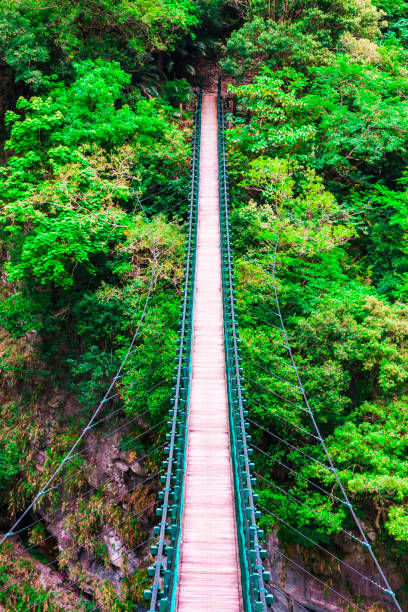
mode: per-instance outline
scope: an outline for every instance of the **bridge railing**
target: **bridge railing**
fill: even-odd
[[[250,440],[248,414],[246,402],[237,324],[234,278],[234,264],[231,243],[231,232],[229,216],[229,196],[225,133],[226,125],[224,103],[221,93],[221,82],[219,79],[217,108],[218,116],[218,145],[220,217],[222,269],[225,350],[230,422],[231,447],[234,481],[238,544],[241,568],[242,592],[245,612],[265,612],[273,601],[273,596],[265,586],[270,579],[269,572],[265,571],[262,561],[267,555],[260,542],[264,534],[257,524],[261,514],[260,510],[255,506],[259,498],[253,489],[257,481],[253,476],[254,465],[251,460],[253,449],[249,447]]]
[[[187,424],[190,388],[194,298],[196,263],[199,175],[202,91],[201,84],[195,116],[192,148],[191,179],[188,230],[186,241],[186,256],[184,268],[184,277],[178,348],[175,363],[171,404],[168,423],[169,433],[165,434],[168,443],[164,452],[168,457],[163,463],[164,473],[160,479],[165,488],[158,494],[161,505],[156,511],[161,523],[154,527],[154,536],[158,536],[158,541],[151,546],[151,552],[156,562],[147,570],[153,581],[152,587],[144,592],[145,599],[150,602],[150,610],[164,612],[175,609],[178,568],[180,552],[180,539],[187,433]]]

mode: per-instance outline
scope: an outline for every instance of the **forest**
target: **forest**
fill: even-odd
[[[227,145],[238,314],[250,418],[258,425],[252,432],[260,502],[266,510],[260,522],[273,542],[322,581],[345,593],[363,610],[394,610],[385,597],[321,553],[323,547],[377,581],[368,556],[345,535],[354,529],[343,507],[333,502],[334,474],[323,469],[324,451],[307,433],[307,414],[297,407],[297,389],[282,358],[270,290],[271,262],[289,342],[310,404],[342,483],[403,609],[408,609],[408,307],[408,0],[33,0],[0,0],[0,531],[6,534],[68,452],[98,406],[136,335],[137,351],[132,351],[112,402],[103,407],[85,444],[65,468],[63,479],[35,504],[16,533],[0,547],[0,608],[6,610],[135,610],[135,598],[142,605],[152,530],[173,377],[182,284],[194,110],[201,75],[206,88],[216,88],[216,76],[222,75],[228,112]],[[277,580],[288,573],[302,602],[310,585],[292,569],[278,564],[270,570]],[[351,610],[350,605],[326,601],[322,588],[318,604],[309,603],[306,610]],[[115,535],[105,542],[96,535],[109,528]],[[123,561],[123,548],[134,551]]]

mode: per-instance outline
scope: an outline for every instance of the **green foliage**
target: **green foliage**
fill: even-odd
[[[25,15],[15,11],[8,3],[3,2],[0,6],[0,55],[2,59],[16,74],[16,81],[23,81],[30,85],[33,89],[37,89],[42,83],[44,78],[41,69],[45,63],[50,59],[50,54],[47,46],[43,44],[41,32]]]
[[[57,2],[53,0],[49,2],[35,0],[19,0],[12,2],[0,0],[0,58],[15,72],[17,80],[22,80],[36,88],[47,82],[46,76],[50,69],[60,75],[70,74],[74,61],[100,58],[119,61],[126,70],[133,71],[140,69],[148,56],[155,52],[172,50],[181,36],[185,35],[197,24],[198,2],[166,0],[154,3],[143,0],[123,0],[116,2],[110,0],[86,2],[82,0]]]
[[[263,205],[259,207],[253,202],[235,214],[238,228],[242,225],[241,237],[247,245],[250,232],[259,241],[265,240],[269,236],[264,232],[269,231],[270,238],[279,235],[281,247],[303,255],[312,255],[316,252],[328,251],[350,239],[353,234],[351,226],[344,223],[346,216],[338,206],[332,194],[325,190],[321,178],[317,176],[314,170],[301,168],[296,162],[291,162],[285,159],[262,157],[258,157],[251,161],[244,179],[240,185],[262,201]],[[263,222],[266,226],[263,232],[261,223],[256,222],[260,215],[266,217]],[[243,215],[247,217],[245,221],[238,219]],[[248,215],[252,220],[248,226]]]
[[[231,92],[236,96],[240,111],[250,116],[250,121],[245,124],[238,123],[230,133],[230,141],[239,143],[246,153],[253,154],[270,154],[289,155],[302,162],[307,160],[318,169],[337,176],[339,181],[344,182],[344,178],[361,182],[374,174],[392,167],[393,162],[398,158],[400,163],[406,159],[408,133],[401,127],[406,120],[408,109],[406,79],[390,76],[378,70],[347,62],[340,56],[334,65],[311,69],[308,77],[292,70],[272,72],[265,71],[254,79],[254,83],[236,88],[231,87]]]
[[[248,71],[265,64],[265,57],[269,58],[265,65],[272,67],[290,66],[296,68],[301,68],[305,66],[324,64],[330,61],[332,54],[329,49],[321,44],[317,36],[299,28],[297,24],[284,24],[256,17],[251,21],[246,22],[241,29],[234,31],[228,40],[225,49],[225,55],[221,64],[224,71],[241,79]]]
[[[345,33],[356,39],[373,40],[380,36],[380,27],[383,23],[384,12],[378,9],[368,0],[338,0],[331,2],[324,0],[315,0],[307,3],[302,0],[289,2],[257,0],[255,2],[237,3],[241,7],[246,5],[246,20],[240,29],[234,31],[225,46],[225,55],[221,64],[225,71],[239,77],[243,76],[249,68],[253,70],[262,66],[274,67],[291,66],[301,70],[310,65],[330,64],[334,57],[334,52]]]
[[[188,82],[184,79],[180,79],[172,81],[166,81],[163,85],[163,94],[170,104],[174,106],[187,104],[190,100],[192,95],[191,88]]]
[[[19,292],[3,300],[0,304],[0,315],[3,328],[10,332],[11,335],[15,337],[23,336],[33,329],[41,329],[41,310],[39,306],[31,301],[28,297]]]
[[[9,485],[14,481],[21,470],[21,456],[27,448],[20,435],[18,428],[14,430],[10,429],[5,436],[4,432],[0,439],[0,488],[4,495]],[[11,418],[12,423],[17,423],[19,411],[13,405],[3,410],[3,417]]]
[[[406,188],[407,178],[405,174],[398,180],[394,190],[381,184],[373,185],[371,190],[361,194],[354,193],[351,199],[351,206],[356,208],[357,213],[361,219],[360,233],[367,243],[367,266],[370,271],[370,275],[381,293],[395,299],[406,299],[407,295],[408,263],[406,234],[407,236],[407,193]]]
[[[401,18],[406,17],[408,8],[408,4],[406,0],[373,0],[373,4],[385,13],[385,18],[387,22],[394,21]]]
[[[3,237],[13,253],[6,267],[9,281],[24,280],[24,291],[20,297],[13,296],[3,305],[4,325],[10,330],[16,327],[14,311],[29,312],[29,324],[33,324],[46,299],[45,291],[38,292],[37,285],[45,285],[51,293],[58,287],[67,290],[84,282],[87,276],[92,285],[106,268],[105,256],[115,252],[116,247],[123,242],[132,223],[132,208],[135,204],[132,184],[133,176],[143,176],[144,187],[154,181],[159,190],[177,166],[183,171],[187,152],[182,135],[171,122],[169,111],[153,100],[136,99],[134,111],[127,105],[114,107],[128,77],[116,64],[86,62],[77,66],[77,79],[69,88],[57,83],[48,97],[20,100],[19,107],[23,115],[9,113],[8,121],[13,122],[9,146],[14,153],[3,173],[5,189],[2,194]],[[31,293],[32,302],[28,301],[27,290]],[[27,326],[26,316],[20,325]],[[160,164],[159,174],[154,170]]]

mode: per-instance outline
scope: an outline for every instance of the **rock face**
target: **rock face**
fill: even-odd
[[[140,560],[133,552],[129,553],[127,548],[121,539],[114,530],[110,530],[104,538],[104,541],[106,545],[109,558],[110,561],[113,566],[120,569],[123,573],[127,572],[133,574],[140,565]]]
[[[280,547],[277,535],[272,533],[264,544],[267,551],[267,558],[264,562],[265,568],[271,572],[271,590],[274,595],[273,612],[303,612],[307,610],[311,612],[340,612],[350,608],[343,599],[323,586],[322,582],[327,584],[353,602],[353,595],[361,596],[360,607],[367,609],[371,606],[383,611],[394,610],[390,597],[368,580],[364,579],[362,574],[379,583],[379,578],[370,561],[367,551],[356,543],[350,545],[343,560],[357,571],[350,569],[317,549],[305,549],[299,546],[292,546],[289,552]],[[402,577],[392,576],[390,570],[387,574],[395,589],[402,587]],[[306,565],[311,574],[320,579],[321,583],[285,559],[284,554],[301,567]]]

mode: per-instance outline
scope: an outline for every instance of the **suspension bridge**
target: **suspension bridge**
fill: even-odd
[[[166,441],[137,459],[141,464],[154,452],[163,452],[164,460],[158,473],[147,473],[133,488],[115,496],[107,494],[103,506],[119,502],[134,490],[159,479],[162,488],[156,500],[137,512],[124,512],[120,526],[154,511],[158,521],[149,538],[117,556],[122,560],[150,547],[151,561],[146,578],[106,599],[91,610],[110,610],[126,596],[137,600],[136,591],[142,587],[147,610],[165,612],[182,611],[266,612],[270,610],[320,610],[286,589],[284,582],[271,574],[275,563],[309,577],[327,596],[327,610],[368,610],[370,597],[386,609],[403,611],[348,496],[329,453],[299,376],[281,313],[275,279],[277,240],[271,255],[268,285],[260,288],[251,314],[254,327],[269,330],[273,344],[265,364],[251,362],[260,374],[244,377],[244,371],[250,361],[239,335],[239,322],[234,275],[233,234],[229,213],[229,192],[226,147],[226,114],[220,83],[217,94],[200,90],[195,115],[192,148],[191,180],[180,319],[173,383],[168,417],[145,430],[140,437],[166,424]],[[29,528],[58,512],[58,508],[27,524],[34,508],[45,496],[65,485],[72,475],[55,482],[71,462],[85,451],[80,445],[98,424],[111,422],[119,408],[100,418],[110,401],[119,395],[116,390],[134,350],[151,298],[156,262],[153,237],[153,257],[152,280],[135,335],[111,385],[78,439],[19,519],[2,538],[1,546],[27,532]],[[328,558],[330,566],[360,581],[365,599],[356,597],[318,576],[300,560],[267,539],[260,525],[261,511],[277,526],[282,524]],[[313,534],[279,514],[279,507],[261,503],[263,490],[277,491],[295,507],[308,511],[316,525],[334,526],[351,545],[360,547],[367,559],[364,569],[356,567],[321,544]],[[324,479],[308,476],[277,454],[270,453],[267,444],[259,445],[259,439],[272,439],[297,457],[327,471],[333,482],[329,491],[324,485]],[[330,510],[310,506],[282,482],[299,477],[324,500],[329,500]],[[253,407],[261,407],[265,393],[274,398],[276,429],[261,421]],[[266,476],[254,461],[254,453],[267,459],[286,475],[281,483]],[[110,526],[48,563],[49,568],[89,544],[110,535]],[[319,459],[294,442],[294,435],[285,435],[289,430],[320,447]],[[103,439],[109,438],[144,416],[146,411],[109,430]],[[334,507],[340,507],[350,517],[345,530],[334,521]],[[91,492],[105,487],[113,479],[108,479],[65,503],[73,506]],[[27,609],[44,610],[53,591]],[[274,322],[265,319],[264,306],[268,307]],[[72,577],[67,587],[82,587]],[[15,586],[6,583],[3,594]],[[273,368],[279,362],[279,375]],[[251,438],[256,432],[258,444]],[[293,418],[301,413],[303,420]]]

